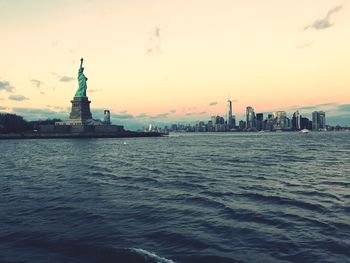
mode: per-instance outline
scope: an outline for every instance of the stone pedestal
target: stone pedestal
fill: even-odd
[[[75,98],[71,101],[72,105],[72,109],[70,115],[70,120],[81,121],[82,124],[86,122],[87,120],[92,119],[92,115],[90,109],[90,105],[91,101],[89,101],[87,97],[73,97]]]

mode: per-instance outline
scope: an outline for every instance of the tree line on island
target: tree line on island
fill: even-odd
[[[35,131],[39,125],[52,125],[56,123],[54,122],[58,122],[62,120],[58,119],[51,119],[41,120],[31,121],[27,121],[21,116],[15,114],[5,113],[0,113],[0,133],[11,133],[26,132]]]

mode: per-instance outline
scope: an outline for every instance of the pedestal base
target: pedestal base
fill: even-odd
[[[72,105],[72,109],[70,115],[70,119],[75,121],[77,120],[81,120],[81,123],[85,123],[86,120],[92,119],[92,115],[90,109],[90,105],[91,101],[89,101],[87,97],[73,97],[75,98],[71,101]]]

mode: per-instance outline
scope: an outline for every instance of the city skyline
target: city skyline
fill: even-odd
[[[311,1],[304,3],[269,1],[262,3],[258,1],[221,1],[214,3],[204,3],[197,1],[178,2],[164,1],[117,3],[110,1],[49,1],[35,0],[24,3],[18,0],[9,2],[0,1],[0,6],[4,13],[1,18],[2,46],[0,53],[0,111],[16,113],[30,119],[47,116],[58,116],[62,118],[68,114],[67,103],[77,86],[76,70],[80,57],[86,58],[86,73],[89,78],[87,94],[93,98],[92,110],[99,113],[106,109],[111,110],[112,121],[116,123],[128,123],[132,126],[150,123],[171,123],[175,121],[193,122],[215,115],[226,115],[226,99],[229,95],[232,99],[233,114],[239,121],[245,113],[246,106],[251,105],[258,112],[270,112],[284,110],[290,114],[297,110],[310,118],[313,110],[327,111],[327,122],[333,124],[350,125],[350,82],[348,75],[350,60],[348,49],[350,38],[348,31],[350,23],[349,1]]]

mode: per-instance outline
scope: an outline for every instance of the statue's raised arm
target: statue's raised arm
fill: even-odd
[[[84,59],[82,58],[79,60],[81,61],[79,71],[83,68],[83,63]]]

